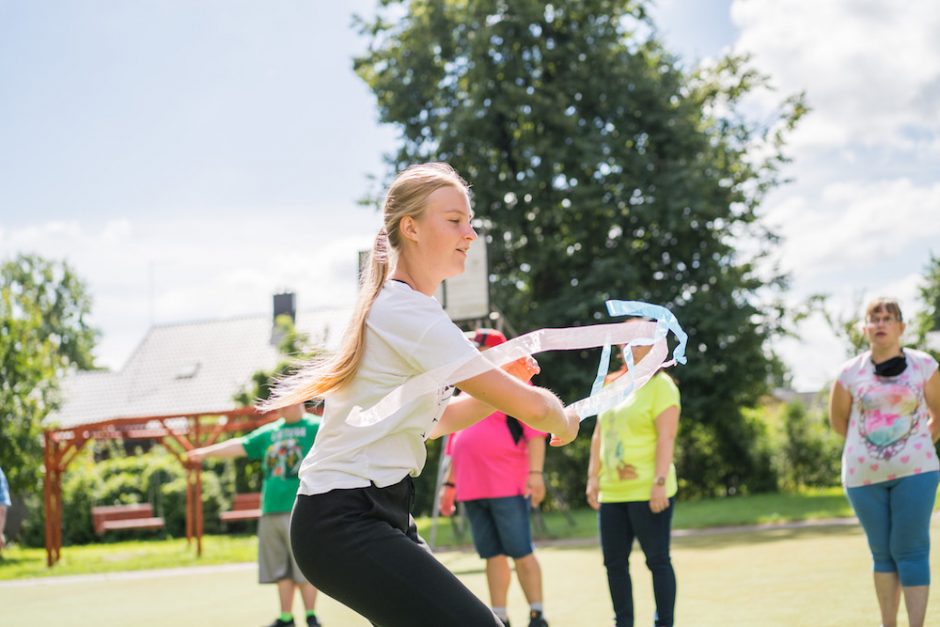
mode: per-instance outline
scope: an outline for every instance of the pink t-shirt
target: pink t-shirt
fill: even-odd
[[[848,361],[842,368],[838,381],[851,395],[852,405],[842,460],[842,482],[847,487],[857,487],[886,481],[940,469],[928,425],[929,414],[924,395],[925,384],[937,369],[937,362],[929,354],[911,349],[903,349],[908,365],[903,374],[889,378],[876,376],[869,351]]]
[[[456,498],[459,502],[487,498],[499,498],[525,494],[529,468],[527,441],[533,438],[545,437],[544,433],[536,430],[521,422],[522,436],[516,444],[507,424],[506,414],[497,412],[471,426],[448,437],[446,453],[451,455],[455,470]]]

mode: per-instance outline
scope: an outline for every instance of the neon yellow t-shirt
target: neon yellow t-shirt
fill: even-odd
[[[608,503],[638,501],[648,501],[655,478],[655,458],[657,435],[655,420],[658,415],[671,406],[680,407],[680,397],[678,389],[670,377],[663,373],[658,373],[636,392],[615,408],[602,413],[598,418],[601,430],[599,491],[599,501]],[[670,464],[666,485],[667,498],[673,496],[678,492],[675,465]],[[636,479],[624,479],[623,473],[627,465],[632,465],[637,475]]]

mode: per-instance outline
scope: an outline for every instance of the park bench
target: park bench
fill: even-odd
[[[135,529],[147,529],[151,530],[160,529],[165,526],[163,518],[153,516],[153,507],[148,503],[140,504],[105,506],[97,506],[92,508],[92,516],[95,533],[100,535],[107,531],[113,531]]]
[[[235,494],[232,503],[231,509],[220,513],[220,518],[223,523],[258,519],[261,515],[261,494],[258,492],[249,493]]]

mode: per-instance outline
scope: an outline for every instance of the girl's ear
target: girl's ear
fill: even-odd
[[[416,220],[411,216],[404,216],[399,223],[399,233],[405,238],[412,241],[417,241],[418,237],[418,226]]]

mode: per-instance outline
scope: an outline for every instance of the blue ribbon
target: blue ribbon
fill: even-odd
[[[601,356],[596,377],[592,386],[591,395],[592,397],[602,390],[606,376],[609,371],[610,358],[611,350],[611,346],[608,333],[607,339],[603,347]]]
[[[664,307],[640,301],[631,301],[609,300],[606,303],[610,317],[629,316],[636,316],[648,318],[655,320],[659,328],[670,331],[676,336],[678,343],[673,352],[673,359],[680,364],[686,364],[685,350],[688,342],[688,337],[674,314]]]
[[[629,384],[617,395],[618,403],[625,399],[635,390],[633,352],[627,348],[634,345],[651,345],[667,337],[669,330],[675,335],[678,342],[673,352],[673,361],[684,365],[687,361],[685,354],[688,338],[674,314],[664,307],[639,301],[607,300],[606,304],[610,317],[633,316],[647,318],[656,322],[656,331],[653,338],[639,338],[632,341],[623,351]],[[609,369],[611,345],[608,339],[603,348],[596,377],[592,386],[591,397],[595,396],[603,389],[605,379]],[[581,416],[582,420],[595,414],[596,408],[587,411]]]

